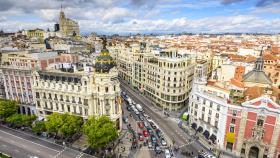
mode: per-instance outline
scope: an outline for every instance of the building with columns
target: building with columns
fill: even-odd
[[[35,71],[33,74],[33,81],[34,79],[33,87],[36,98],[36,107],[39,117],[46,117],[54,112],[63,113],[71,113],[69,114],[80,116],[86,119],[90,116],[108,115],[113,121],[116,121],[118,129],[121,129],[122,123],[121,115],[122,116],[120,93],[120,84],[118,78],[118,71],[114,66],[114,62],[110,56],[108,50],[104,49],[96,60],[97,60],[93,71],[83,71],[85,70],[84,66],[77,64],[73,64],[61,63],[52,65],[47,70],[41,71]]]
[[[194,77],[195,65],[195,61],[186,54],[181,54],[175,49],[168,49],[160,51],[149,50],[153,48],[143,48],[139,43],[138,49],[134,50],[137,45],[132,47],[130,51],[128,50],[124,50],[119,52],[116,57],[117,59],[117,64],[119,71],[119,76],[130,84],[136,89],[143,93],[144,95],[153,100],[156,105],[166,110],[173,111],[177,111],[183,108],[187,104],[190,91],[191,91],[192,82]]]

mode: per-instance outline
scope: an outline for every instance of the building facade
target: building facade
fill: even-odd
[[[32,82],[31,69],[22,67],[4,66],[2,64],[1,68],[0,73],[3,79],[3,83],[5,92],[5,96],[4,98],[17,101],[20,103],[19,113],[31,115],[32,114],[36,114],[36,111],[34,101],[35,99],[33,93],[34,93],[32,89]]]
[[[100,67],[95,66],[95,72],[85,72],[78,66],[64,63],[60,63],[47,70],[34,72],[33,77],[34,82],[33,87],[36,97],[36,108],[40,117],[44,117],[53,113],[53,112],[64,113],[68,113],[82,117],[86,119],[90,116],[108,115],[114,121],[116,121],[118,129],[121,129],[122,123],[122,118],[121,120],[122,113],[120,99],[120,87],[118,79],[118,71],[114,66],[108,70],[98,71]]]
[[[70,37],[75,36],[79,36],[80,34],[79,26],[77,22],[73,20],[66,18],[66,17],[63,11],[61,9],[59,19],[59,29],[62,35]]]
[[[191,89],[192,82],[194,77],[194,73],[195,65],[194,61],[186,55],[181,55],[175,50],[169,50],[163,51],[157,54],[150,52],[145,52],[145,50],[139,50],[141,51],[122,52],[117,55],[117,63],[120,73],[120,77],[125,80],[135,88],[154,101],[156,105],[166,110],[175,111],[179,110],[185,106]]]

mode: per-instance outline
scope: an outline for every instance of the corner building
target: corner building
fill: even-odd
[[[194,61],[189,58],[186,54],[179,54],[175,49],[163,51],[155,54],[151,52],[143,52],[137,53],[125,52],[118,54],[118,66],[120,73],[120,77],[125,80],[129,82],[133,87],[139,90],[148,97],[154,101],[157,106],[161,107],[166,110],[175,111],[179,110],[185,106],[188,100],[188,96],[191,90],[192,81],[194,76],[194,71],[195,65]]]
[[[69,114],[80,116],[86,119],[90,116],[96,115],[94,116],[106,115],[116,122],[118,129],[121,129],[122,124],[121,115],[122,117],[120,91],[120,85],[118,79],[118,72],[114,65],[114,64],[107,50],[103,50],[95,66],[95,72],[89,72],[81,71],[79,65],[63,64],[53,66],[54,68],[44,71],[37,71],[33,73],[34,83],[34,89],[36,97],[36,108],[40,117],[44,117],[53,113],[53,112],[64,113],[71,113]]]

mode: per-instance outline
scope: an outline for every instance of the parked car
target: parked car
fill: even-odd
[[[171,154],[169,150],[170,149],[165,149],[165,158],[171,158]]]
[[[143,130],[143,133],[144,137],[148,137],[149,135],[148,130]]]
[[[142,122],[138,122],[138,127],[140,128],[144,128],[144,123]]]

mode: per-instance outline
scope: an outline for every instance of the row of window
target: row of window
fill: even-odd
[[[45,94],[47,93],[43,92],[41,97],[40,98],[40,93],[38,92],[36,92],[36,98],[38,99],[43,98],[41,99],[57,100],[62,101],[75,103],[82,104],[82,100],[80,96],[78,99],[76,97],[72,96],[72,97],[55,94],[50,94],[52,93]],[[83,105],[88,105],[88,99],[83,99]]]

